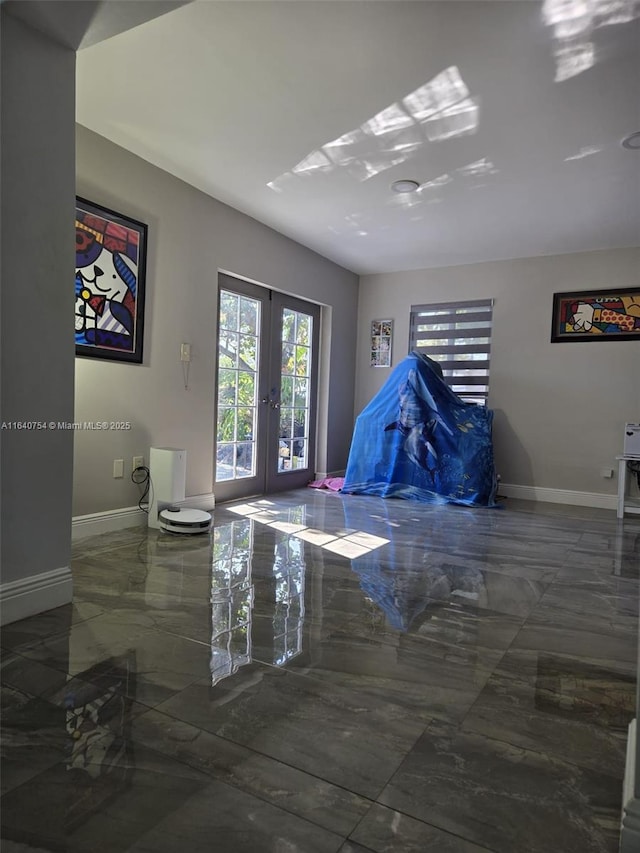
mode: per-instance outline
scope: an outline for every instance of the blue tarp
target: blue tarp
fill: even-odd
[[[357,418],[342,492],[402,498],[433,503],[450,502],[463,505],[496,506],[496,481],[491,433],[493,412],[485,407],[463,401],[444,383],[438,363],[421,354],[411,353],[393,371],[383,387]]]

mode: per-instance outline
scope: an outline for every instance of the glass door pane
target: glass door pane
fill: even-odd
[[[257,404],[257,378],[259,363],[261,304],[259,300],[226,290],[220,290],[218,340],[217,414],[216,433],[217,454],[216,459],[216,482],[256,476]]]
[[[272,426],[277,442],[277,463],[275,468],[268,462],[267,490],[271,492],[306,485],[315,473],[315,406],[317,390],[317,353],[320,311],[319,306],[274,292],[272,302],[272,388],[278,393]]]
[[[313,318],[309,315],[283,307],[282,312],[281,339],[281,358],[279,428],[279,471],[290,471],[308,467],[309,453],[309,432],[311,400],[310,395],[311,348],[312,340]]]

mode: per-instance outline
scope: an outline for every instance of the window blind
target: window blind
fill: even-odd
[[[410,350],[421,353],[438,362],[443,371],[443,379],[451,389],[465,401],[486,404],[489,391],[489,381],[493,299],[416,305],[411,307],[410,328]]]

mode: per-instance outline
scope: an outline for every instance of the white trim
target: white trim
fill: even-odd
[[[73,586],[70,566],[60,568],[5,583],[0,584],[0,624],[5,625],[27,617],[35,615],[71,602],[73,594]]]
[[[514,485],[500,482],[499,494],[504,496],[528,500],[598,508],[616,510],[617,506],[617,494],[606,494],[568,490],[531,486]]]
[[[148,517],[146,513],[137,506],[77,516],[72,519],[72,541],[74,541],[95,535],[112,532],[132,527],[146,525]],[[213,510],[215,506],[215,496],[211,493],[188,497],[174,504],[196,509]]]
[[[636,773],[638,769],[636,765],[637,747],[637,720],[635,719],[629,724],[628,733],[625,772],[623,786],[622,811],[619,853],[636,853],[640,848],[640,800],[633,795],[636,788]]]
[[[636,719],[633,719],[628,727],[628,735],[626,755],[625,772],[623,782],[623,808],[632,800],[634,796],[636,772],[636,736],[637,732]]]
[[[632,799],[625,807],[620,838],[620,853],[637,853],[640,848],[640,801],[636,799]]]
[[[149,528],[158,529],[162,529],[158,520],[160,512],[171,507],[182,507],[213,512],[215,505],[215,499],[212,493],[188,497],[187,498],[173,501],[159,501],[152,503],[152,511],[158,512],[154,523],[150,516],[146,516]]]
[[[213,493],[207,493],[188,497],[183,500],[175,502],[177,505],[200,510],[213,511],[215,507],[215,497]]]
[[[72,541],[99,534],[112,532],[126,528],[146,524],[147,514],[138,507],[131,507],[72,517]]]

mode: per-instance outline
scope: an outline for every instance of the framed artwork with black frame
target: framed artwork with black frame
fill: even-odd
[[[554,294],[553,303],[551,342],[607,340],[640,340],[640,286],[631,288],[614,288],[591,291],[578,291]]]
[[[141,363],[143,359],[144,310],[146,275],[147,225],[132,218],[78,197],[76,201],[75,333],[76,355],[122,362]]]

